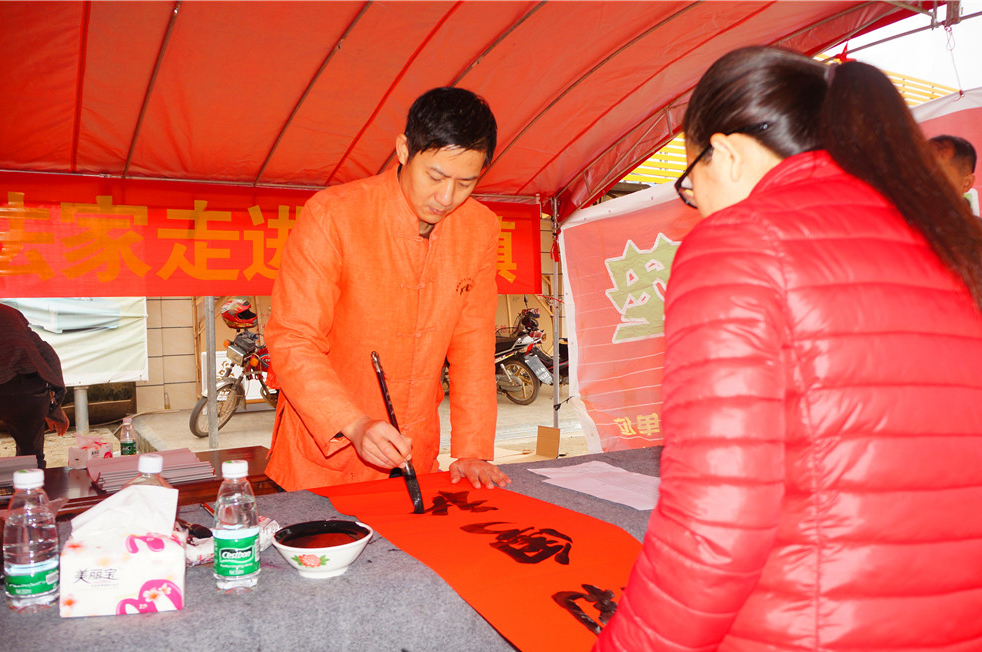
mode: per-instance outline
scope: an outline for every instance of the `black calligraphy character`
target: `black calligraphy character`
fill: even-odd
[[[536,530],[531,526],[523,529],[491,530],[491,526],[507,524],[503,522],[487,522],[462,526],[462,530],[469,533],[482,534],[496,534],[495,541],[490,544],[494,549],[503,552],[519,563],[539,563],[554,555],[557,563],[568,565],[572,541],[570,537],[552,528],[544,528]]]
[[[433,515],[444,516],[448,515],[450,506],[455,506],[463,511],[469,511],[477,513],[488,511],[497,510],[497,507],[483,505],[487,500],[481,500],[472,502],[468,502],[469,491],[453,492],[439,491],[437,496],[433,498],[431,507],[423,512]]]
[[[612,618],[618,605],[613,599],[614,595],[612,591],[604,590],[590,584],[581,584],[586,593],[575,591],[560,591],[552,595],[554,601],[569,612],[581,623],[595,634],[599,635],[602,629]],[[582,600],[587,603],[592,603],[592,608],[599,612],[598,617],[599,622],[594,620],[577,604],[576,600]]]

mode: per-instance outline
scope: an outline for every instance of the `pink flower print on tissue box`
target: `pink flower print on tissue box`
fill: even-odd
[[[184,543],[178,532],[170,535],[149,533],[145,535],[129,535],[120,546],[86,545],[69,539],[61,555],[61,569],[60,616],[65,617],[130,614],[182,610],[184,605],[184,588],[185,566]]]
[[[181,610],[184,605],[185,566],[184,535],[174,531],[178,490],[150,485],[134,485],[123,489],[72,519],[72,533],[60,555],[60,616],[65,617],[132,614]]]

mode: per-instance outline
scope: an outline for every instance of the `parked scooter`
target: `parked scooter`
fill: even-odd
[[[225,340],[227,363],[218,381],[216,394],[218,430],[222,428],[231,418],[240,405],[246,406],[244,381],[259,381],[260,393],[269,405],[276,407],[278,392],[266,385],[266,374],[270,372],[270,357],[266,345],[260,342],[260,335],[249,330],[257,325],[257,315],[252,311],[250,302],[244,296],[228,299],[221,307],[222,320],[230,327],[236,329],[237,333],[233,341]],[[192,411],[189,424],[191,432],[199,438],[208,437],[208,421],[207,396],[202,395]],[[236,369],[240,369],[239,373],[232,375]]]
[[[537,397],[542,382],[552,383],[552,376],[534,352],[536,345],[542,341],[543,333],[538,330],[538,318],[539,314],[537,309],[524,309],[517,316],[514,326],[501,328],[496,331],[495,370],[497,390],[513,402],[520,405],[527,405],[533,403]],[[441,379],[445,395],[449,391],[449,369],[445,362]]]
[[[547,378],[551,383],[551,375],[537,356],[533,352],[537,344],[541,342],[543,333],[538,330],[538,310],[525,308],[519,314],[513,327],[499,330],[496,334],[496,349],[495,358],[497,389],[513,402],[520,405],[527,405],[533,403],[537,397],[541,383]]]

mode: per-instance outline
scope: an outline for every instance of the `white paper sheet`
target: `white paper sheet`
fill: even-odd
[[[528,470],[547,477],[546,483],[576,491],[621,504],[640,510],[652,510],[657,503],[660,478],[627,471],[601,461],[592,461],[571,466],[530,468]]]

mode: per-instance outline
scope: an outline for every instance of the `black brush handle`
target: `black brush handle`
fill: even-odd
[[[377,377],[378,381],[388,414],[391,425],[398,431],[399,428],[392,403],[384,376],[384,373],[377,352],[373,351],[371,354],[372,361]]]
[[[397,431],[399,429],[394,410],[384,377],[384,373],[377,352],[373,351],[371,355],[372,361],[391,424]],[[404,476],[414,507],[414,513],[424,513],[424,507],[421,492],[413,465],[408,459],[405,463],[405,471]]]

